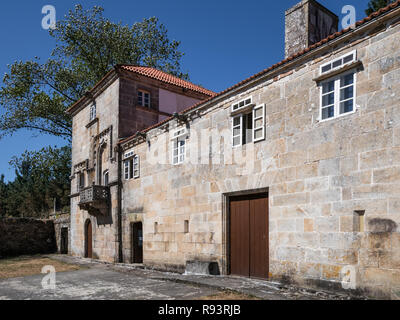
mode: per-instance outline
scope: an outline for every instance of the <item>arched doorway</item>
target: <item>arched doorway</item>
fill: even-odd
[[[93,254],[93,249],[92,242],[93,244],[92,233],[92,224],[89,218],[86,222],[85,225],[85,258],[92,258]]]
[[[132,263],[136,263],[140,264],[143,263],[143,227],[142,222],[138,222],[136,223],[132,223],[131,226],[131,234],[132,242],[131,240],[132,245],[131,250],[132,250],[131,261]]]

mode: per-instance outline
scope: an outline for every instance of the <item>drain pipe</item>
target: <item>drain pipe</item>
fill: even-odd
[[[118,223],[118,261],[119,263],[123,263],[123,250],[122,245],[123,247],[122,236],[122,156],[121,147],[118,143],[117,145],[118,161],[118,177],[117,182],[118,180],[117,189],[117,207],[118,205],[117,211],[118,219],[117,217]]]

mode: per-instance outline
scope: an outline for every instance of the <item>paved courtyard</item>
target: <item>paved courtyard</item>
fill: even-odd
[[[206,299],[210,297],[224,297],[225,292],[234,292],[240,299],[253,298],[268,300],[328,300],[338,299],[342,300],[349,299],[348,296],[284,286],[272,282],[240,278],[226,277],[217,277],[190,275],[182,275],[155,271],[127,265],[115,265],[101,263],[74,257],[53,255],[48,258],[80,267],[79,270],[60,272],[56,274],[56,289],[43,289],[41,284],[45,275],[41,274],[0,280],[0,300],[95,300],[191,300]]]

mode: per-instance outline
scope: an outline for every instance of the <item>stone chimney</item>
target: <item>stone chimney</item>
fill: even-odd
[[[316,43],[334,33],[338,31],[339,17],[332,12],[314,0],[304,0],[285,12],[285,59],[296,53]]]

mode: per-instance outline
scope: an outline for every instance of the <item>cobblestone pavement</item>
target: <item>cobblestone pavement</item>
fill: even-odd
[[[57,283],[55,291],[42,289],[41,282],[45,275],[38,275],[20,278],[9,279],[0,281],[0,299],[21,299],[50,300],[54,299],[61,300],[79,299],[117,300],[191,300],[206,296],[213,295],[226,290],[248,295],[266,300],[347,300],[352,298],[346,295],[287,286],[272,282],[242,278],[219,276],[207,276],[185,275],[163,272],[147,269],[137,266],[122,264],[109,264],[91,260],[68,256],[52,255],[47,257],[69,263],[80,265],[82,269],[77,271],[58,273],[56,277]]]

